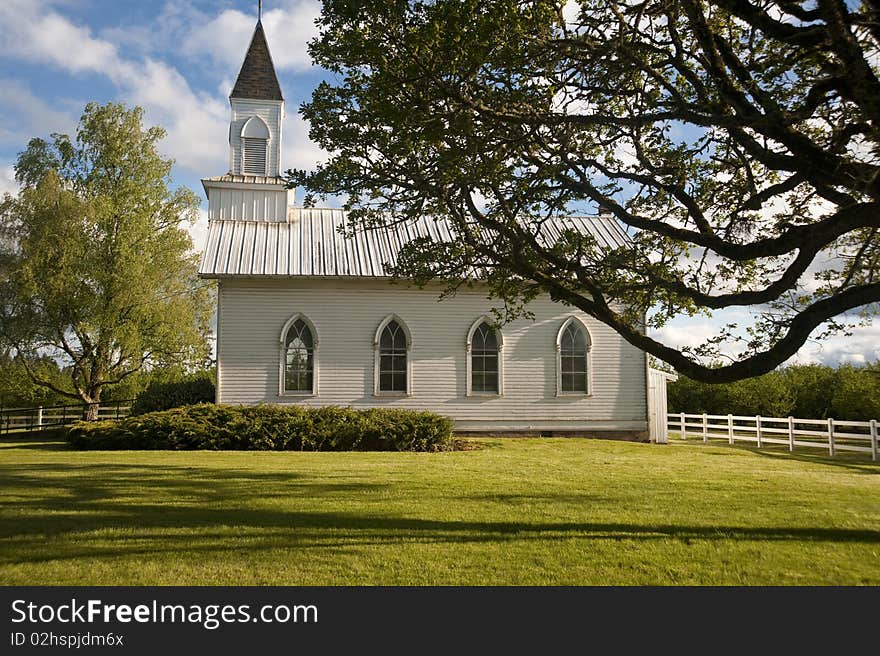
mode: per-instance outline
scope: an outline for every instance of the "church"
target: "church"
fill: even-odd
[[[209,236],[200,267],[200,277],[217,281],[217,402],[232,404],[268,403],[423,409],[451,417],[458,432],[585,435],[644,440],[658,431],[649,411],[649,372],[646,355],[605,325],[574,308],[540,297],[528,306],[534,317],[497,325],[492,317],[493,300],[477,287],[440,301],[440,287],[420,289],[391,279],[386,272],[402,245],[417,235],[441,239],[450,234],[447,223],[427,217],[416,224],[359,231],[351,238],[339,233],[347,218],[341,209],[295,207],[293,194],[279,175],[285,103],[262,24],[259,20],[230,97],[229,172],[202,180],[209,204]],[[613,218],[601,216],[561,217],[551,229],[571,228],[591,233],[610,248],[625,244],[627,237]]]

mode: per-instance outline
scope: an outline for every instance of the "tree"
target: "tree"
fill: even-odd
[[[34,138],[19,156],[15,170],[21,189],[16,198],[7,194],[0,205],[0,264],[5,275],[0,281],[0,340],[10,347],[35,383],[86,404],[85,418],[96,418],[102,391],[148,366],[203,361],[208,351],[206,336],[211,307],[209,290],[196,278],[196,263],[185,224],[195,219],[199,200],[188,189],[169,190],[171,161],[161,157],[156,148],[165,131],[142,127],[143,110],[112,103],[102,106],[90,103],[84,110],[75,139],[55,133],[51,142]],[[71,390],[44,376],[30,364],[46,356],[61,360],[69,373]]]
[[[677,0],[580,0],[575,12],[547,0],[325,1],[318,37],[309,45],[313,59],[335,76],[319,85],[302,111],[311,124],[310,136],[333,155],[313,171],[289,171],[291,185],[304,185],[311,195],[346,194],[355,224],[367,227],[429,214],[450,220],[455,234],[450,242],[415,241],[405,248],[393,272],[421,283],[440,279],[453,291],[477,271],[510,317],[524,311],[524,303],[541,292],[594,316],[634,344],[692,378],[708,382],[732,381],[765,373],[789,359],[815,330],[844,330],[851,320],[875,316],[880,302],[880,2],[847,3],[842,0]],[[751,326],[725,326],[696,349],[676,349],[649,336],[646,331],[679,314],[711,313],[729,308],[748,308],[756,319]],[[557,215],[593,208],[610,214],[629,231],[632,244],[611,251],[599,249],[594,238],[568,231],[553,245],[541,239],[543,222]],[[726,356],[724,367],[709,364]]]

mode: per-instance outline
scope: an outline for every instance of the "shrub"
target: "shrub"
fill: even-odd
[[[362,411],[334,406],[315,408],[276,405],[238,406],[199,404],[133,416],[120,421],[80,422],[68,429],[68,441],[75,449],[197,450],[412,451],[437,451],[450,449],[452,424],[448,418],[428,412],[392,409],[371,409]]]
[[[187,377],[178,381],[152,381],[144,391],[139,394],[132,405],[131,412],[137,415],[190,405],[213,402],[215,398],[215,389],[213,372],[205,371]]]

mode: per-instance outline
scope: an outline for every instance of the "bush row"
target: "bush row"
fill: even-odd
[[[309,408],[298,406],[239,406],[200,404],[129,417],[119,421],[79,422],[68,430],[68,441],[74,448],[86,450],[261,450],[278,451],[291,450],[314,451],[438,451],[452,448],[452,420],[434,413],[394,409],[357,410],[338,407]]]

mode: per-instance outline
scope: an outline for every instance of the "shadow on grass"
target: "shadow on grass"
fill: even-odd
[[[804,462],[827,465],[843,468],[862,474],[875,475],[880,475],[880,461],[877,462],[870,460],[870,454],[864,454],[852,452],[839,452],[833,457],[819,450],[812,452],[803,450],[790,452],[784,447],[775,447],[758,449],[757,447],[741,446],[741,449],[764,457],[779,460],[793,460]]]
[[[642,540],[675,539],[685,542],[731,540],[833,542],[880,544],[880,531],[829,527],[749,526],[706,526],[682,524],[549,521],[478,521],[408,517],[386,512],[380,496],[388,486],[349,480],[357,474],[323,478],[293,472],[150,465],[48,465],[0,466],[0,507],[6,510],[0,518],[0,558],[7,563],[139,554],[219,552],[233,550],[313,549],[326,548],[350,551],[366,544],[386,544],[408,542],[463,543],[501,543],[514,540]],[[306,502],[326,501],[327,511],[296,510],[297,497]],[[546,503],[566,503],[565,494],[534,497]],[[337,506],[363,500],[364,512],[350,512]],[[498,494],[488,500],[516,501]],[[448,507],[451,498],[437,507]]]
[[[70,450],[70,448],[63,437],[58,435],[48,434],[31,433],[26,435],[4,435],[0,436],[0,451],[8,449],[42,450],[47,451]]]

